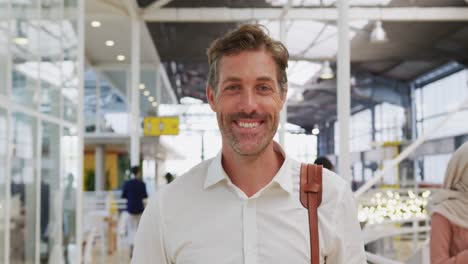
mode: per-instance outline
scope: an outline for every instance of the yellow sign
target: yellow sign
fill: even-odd
[[[169,117],[144,117],[144,135],[147,136],[172,135],[179,135],[179,117],[175,116]]]

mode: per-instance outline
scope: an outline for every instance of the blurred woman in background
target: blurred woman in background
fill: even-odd
[[[449,161],[442,189],[436,192],[431,198],[428,208],[432,215],[431,220],[431,235],[430,246],[431,264],[455,264],[468,263],[468,142],[466,142],[455,152]]]

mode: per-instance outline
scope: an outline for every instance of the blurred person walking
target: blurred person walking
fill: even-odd
[[[120,198],[127,199],[127,211],[129,215],[127,219],[127,236],[130,243],[130,254],[132,254],[134,241],[134,236],[137,230],[140,220],[142,214],[144,210],[143,200],[148,197],[146,188],[146,184],[142,181],[141,176],[141,171],[139,166],[133,166],[131,169],[131,178],[125,182],[122,189],[122,194]]]
[[[334,171],[334,167],[332,163],[328,158],[324,156],[319,156],[314,162],[314,164],[321,165],[325,168],[331,171]]]

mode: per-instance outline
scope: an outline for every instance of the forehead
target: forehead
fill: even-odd
[[[260,50],[244,51],[230,55],[226,55],[221,58],[219,64],[219,80],[222,81],[227,78],[234,77],[247,80],[252,78],[255,79],[259,77],[269,77],[275,81],[277,81],[276,75],[277,71],[276,64],[271,54],[263,49]]]

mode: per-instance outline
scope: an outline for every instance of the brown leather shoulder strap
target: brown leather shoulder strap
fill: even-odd
[[[301,166],[300,179],[300,201],[303,206],[308,209],[309,223],[310,242],[311,260],[311,264],[319,264],[320,257],[319,246],[318,223],[318,215],[317,211],[318,207],[321,203],[322,197],[322,166],[313,164],[304,164],[304,162]]]

